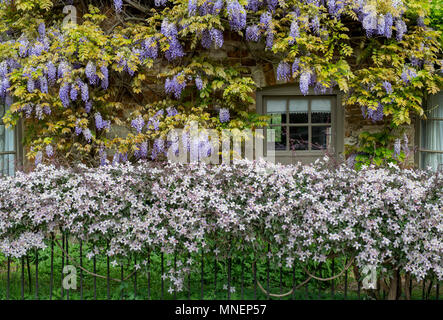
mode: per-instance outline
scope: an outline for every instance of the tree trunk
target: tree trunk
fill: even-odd
[[[388,296],[387,297],[388,300],[397,300],[400,298],[401,292],[401,277],[400,272],[397,268],[397,270],[394,270],[393,275],[390,280]]]

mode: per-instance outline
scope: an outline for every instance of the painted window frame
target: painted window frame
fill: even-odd
[[[337,90],[332,91],[331,93],[323,94],[316,94],[311,89],[306,96],[314,98],[329,97],[335,98],[335,103],[333,103],[331,113],[331,140],[332,138],[331,144],[334,150],[334,155],[339,156],[343,154],[344,150],[344,109],[342,103],[342,94]],[[265,99],[269,97],[292,97],[301,98],[305,97],[301,92],[297,85],[293,84],[285,84],[259,89],[256,93],[256,109],[257,113],[264,115],[266,114]],[[295,162],[292,160],[300,161],[304,163],[308,163],[324,156],[325,152],[324,150],[299,150],[295,151],[295,157],[293,151],[285,151],[275,150],[276,161],[285,164],[289,164]],[[265,132],[266,137],[266,128],[264,128]]]
[[[443,118],[439,117],[435,117],[427,116],[427,119],[416,119],[416,133],[415,137],[417,149],[417,154],[415,162],[419,168],[424,169],[423,155],[427,153],[436,153],[443,154],[443,150],[434,150],[428,149],[423,147],[423,141],[425,137],[424,136],[426,133],[423,127],[424,127],[425,122],[436,121],[442,121],[443,123]],[[424,101],[424,110],[426,114],[432,106],[430,104],[432,99],[429,95]],[[443,171],[443,163],[441,163],[437,169]],[[439,105],[438,108],[443,108],[443,105]],[[442,94],[441,92],[438,94]]]
[[[14,131],[14,150],[8,151],[0,151],[0,157],[3,158],[8,155],[14,155],[14,167],[13,169],[14,175],[19,167],[23,166],[23,147],[22,143],[23,129],[22,120],[20,119],[17,124],[14,128],[13,133]],[[0,177],[8,175],[9,174],[5,174],[5,169],[1,166],[3,166],[3,159],[1,159],[0,173]],[[0,125],[4,127],[3,119],[4,113],[0,118]],[[3,108],[5,114],[7,109],[3,104],[1,107]],[[6,134],[4,138],[6,139]]]

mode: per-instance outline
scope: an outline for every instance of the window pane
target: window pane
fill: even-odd
[[[312,129],[312,149],[315,150],[324,150],[329,148],[331,144],[331,127],[329,126],[313,126]]]
[[[290,145],[290,150],[308,150],[309,140],[308,131],[308,127],[290,127],[290,142],[289,147]]]
[[[443,170],[443,154],[441,153],[430,153],[424,152],[422,153],[421,154],[421,159],[422,167],[425,168],[430,167],[434,170]]]
[[[271,129],[275,131],[275,150],[284,151],[287,149],[287,131],[286,127],[274,126],[276,127],[272,127],[268,128]],[[269,141],[271,131],[267,129],[267,138]]]
[[[286,117],[286,99],[279,99],[273,98],[267,100],[267,107],[266,105],[267,114],[272,116],[271,117],[270,124],[280,124],[285,123],[287,122]]]
[[[433,95],[432,94],[429,98],[428,107],[429,112],[425,114],[430,118],[443,118],[443,92],[440,92],[440,93]]]
[[[331,99],[327,99],[324,98],[320,99],[312,99],[311,102],[311,122],[314,123],[331,123]]]
[[[14,145],[14,130],[10,128],[6,128],[4,125],[0,125],[0,152],[14,151],[15,146]]]
[[[0,155],[0,176],[10,176],[14,175],[15,169],[15,155],[13,154],[9,154],[5,155]]]
[[[436,121],[429,120],[423,122],[422,143],[422,148],[424,149],[436,151],[443,151],[443,121]]]
[[[290,123],[307,123],[308,121],[308,100],[306,99],[291,99],[289,102],[289,111]]]

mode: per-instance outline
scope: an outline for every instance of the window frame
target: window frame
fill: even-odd
[[[342,154],[344,150],[344,109],[342,105],[342,95],[337,89],[327,94],[315,94],[311,89],[305,97],[296,84],[285,84],[259,89],[256,93],[256,110],[258,114],[266,115],[266,99],[271,98],[282,97],[287,99],[294,98],[302,98],[306,97],[310,99],[328,97],[332,97],[331,112],[331,147],[335,150],[334,154],[338,156]],[[321,157],[325,154],[325,150],[295,150],[295,159],[304,162],[311,162]],[[294,152],[290,150],[283,151],[281,150],[275,150],[276,161],[283,163],[292,163],[294,159]],[[310,104],[309,102],[308,111],[309,122],[304,124],[292,124],[286,123],[284,127],[298,126],[299,127],[308,126],[310,131],[312,127],[310,111]],[[309,139],[312,139],[312,135],[309,131]],[[319,122],[318,126],[326,126]],[[264,128],[264,133],[266,138],[266,128]],[[289,141],[285,142],[288,146]],[[313,126],[317,126],[316,122]]]
[[[424,169],[423,162],[422,158],[424,154],[443,154],[443,150],[434,150],[423,148],[423,139],[425,134],[424,126],[425,122],[429,123],[431,121],[443,121],[443,117],[432,117],[430,116],[425,119],[417,118],[416,123],[416,133],[415,138],[418,143],[416,143],[418,156],[417,154],[415,163],[419,168]],[[430,106],[431,97],[428,95],[424,101],[424,109],[425,115],[432,106]],[[437,170],[443,170],[443,163],[440,163]],[[443,105],[439,105],[438,108],[443,108]],[[438,94],[442,94],[440,91]]]
[[[14,128],[14,151],[0,151],[0,157],[6,156],[9,155],[14,155],[15,157],[14,172],[15,175],[18,166],[23,165],[23,147],[22,142],[23,130],[22,119],[19,119],[16,126]],[[0,125],[4,126],[3,118],[6,113],[7,109],[5,106],[4,110],[5,110],[4,114],[0,118]],[[4,168],[0,168],[0,177],[1,177],[5,176],[4,172]],[[5,129],[6,131],[6,126]]]

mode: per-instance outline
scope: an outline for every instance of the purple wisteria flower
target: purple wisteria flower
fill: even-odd
[[[172,79],[168,78],[166,79],[165,84],[165,90],[167,94],[174,94],[175,98],[178,99],[180,98],[182,92],[186,86],[186,80],[182,77],[182,73],[175,75]],[[183,78],[184,79],[179,79],[179,78]]]
[[[50,85],[54,85],[56,80],[57,74],[57,69],[53,63],[51,62],[53,61],[49,61],[46,65],[46,72],[48,79],[48,81]]]
[[[261,0],[248,0],[248,2],[246,6],[246,9],[256,12],[257,11],[262,7],[263,3]]]
[[[85,110],[87,113],[91,113],[90,112],[92,108],[92,103],[91,101],[87,101],[86,103],[85,101]]]
[[[227,3],[227,9],[229,21],[232,30],[235,31],[239,31],[245,28],[246,24],[246,11],[244,7],[236,0],[232,0]]]
[[[113,0],[114,6],[116,12],[119,13],[122,11],[123,4],[123,0]]]
[[[310,26],[314,33],[318,35],[320,34],[320,21],[319,16],[315,16],[312,20],[310,24]]]
[[[197,0],[189,0],[188,3],[188,12],[189,16],[194,16],[196,14],[198,6]]]
[[[105,65],[104,65],[100,67],[100,70],[103,75],[103,79],[101,81],[101,85],[102,89],[106,90],[108,88],[109,84],[109,74],[108,67]]]
[[[99,156],[100,162],[100,166],[104,166],[107,165],[107,154],[105,150],[104,146],[101,146],[99,150]]]
[[[44,24],[43,22],[39,24],[38,28],[38,32],[41,38],[44,38],[46,34],[46,30],[45,23]]]
[[[45,149],[46,153],[46,154],[49,158],[53,157],[54,153],[54,151],[52,145],[48,144],[50,145],[47,145]]]
[[[39,166],[37,165],[41,164],[43,158],[43,154],[42,151],[38,151],[35,156],[35,166]]]
[[[300,37],[300,32],[298,22],[294,19],[291,24],[289,36],[292,38],[289,40],[289,44],[291,45],[294,44],[299,37]]]
[[[393,91],[391,83],[388,81],[384,81],[383,83],[383,87],[385,90],[387,94],[392,94]]]
[[[90,143],[92,138],[92,134],[89,128],[85,128],[87,129],[83,129],[83,134],[84,138],[89,142],[87,143]]]
[[[295,58],[293,63],[292,66],[292,74],[295,74],[299,69],[300,64],[300,60],[299,58]]]
[[[212,42],[215,44],[215,48],[217,49],[222,47],[224,42],[223,33],[221,30],[213,28],[209,31]]]
[[[39,79],[40,85],[40,89],[42,93],[47,94],[48,92],[48,82],[46,77],[45,76],[41,76]]]
[[[149,38],[143,41],[142,44],[143,51],[142,54],[143,57],[147,57],[152,59],[156,59],[158,56],[158,47],[156,39],[153,37],[149,37]]]
[[[59,97],[62,103],[65,108],[69,105],[70,101],[69,94],[70,96],[70,86],[68,83],[64,83],[60,88],[59,93]]]
[[[389,38],[393,37],[392,36],[393,18],[391,13],[387,13],[385,16],[385,28],[384,33],[385,37]]]
[[[403,70],[401,77],[403,81],[405,84],[409,84],[410,80],[415,79],[413,78],[417,77],[417,74],[415,70],[415,69],[407,67],[406,66]]]
[[[303,95],[307,95],[309,91],[309,87],[311,80],[311,73],[308,71],[304,71],[301,73],[300,80],[300,90]]]
[[[272,14],[268,11],[267,11],[261,15],[260,18],[260,23],[264,29],[268,29],[269,31],[271,24],[272,26]]]
[[[164,140],[162,139],[155,139],[153,144],[153,148],[152,152],[151,157],[152,160],[156,160],[160,154],[164,153],[165,151],[165,147]]]
[[[291,68],[289,64],[287,62],[281,61],[278,66],[277,69],[277,80],[287,81],[290,79],[291,75]]]
[[[166,110],[168,118],[169,117],[173,117],[179,114],[178,113],[178,112],[176,108],[172,107],[168,107]]]
[[[201,78],[199,77],[201,76],[197,76],[195,79],[195,83],[198,90],[202,90],[203,88],[203,82]]]
[[[169,0],[155,0],[154,4],[156,5],[154,6],[164,6],[167,2]]]
[[[90,61],[89,61],[85,69],[85,74],[91,85],[95,85],[97,82],[96,66],[95,66],[94,62]]]
[[[73,84],[71,87],[70,93],[70,97],[71,101],[76,101],[78,97],[78,92],[77,87]]]
[[[108,120],[103,120],[102,116],[101,116],[100,112],[96,112],[94,116],[95,119],[95,123],[97,130],[109,129],[110,127],[110,121]]]
[[[407,26],[405,22],[401,19],[396,19],[395,24],[396,32],[397,30],[396,37],[397,41],[401,41],[406,33],[407,31]]]
[[[366,119],[371,119],[373,123],[383,120],[384,114],[384,107],[379,101],[377,108],[375,109],[371,108],[367,108],[365,116]]]
[[[230,121],[230,114],[229,109],[225,108],[221,108],[219,112],[219,118],[221,123],[225,123]]]
[[[251,41],[258,42],[260,39],[261,38],[259,26],[257,25],[247,26],[245,36],[247,41]]]
[[[209,49],[211,47],[212,43],[211,35],[210,34],[208,30],[204,30],[202,33],[201,44],[203,48]]]
[[[138,116],[137,118],[131,121],[131,126],[136,129],[137,133],[141,133],[145,124],[145,123],[142,116]]]
[[[148,144],[147,142],[143,142],[138,145],[138,150],[135,151],[134,156],[138,159],[146,159],[148,155]]]

